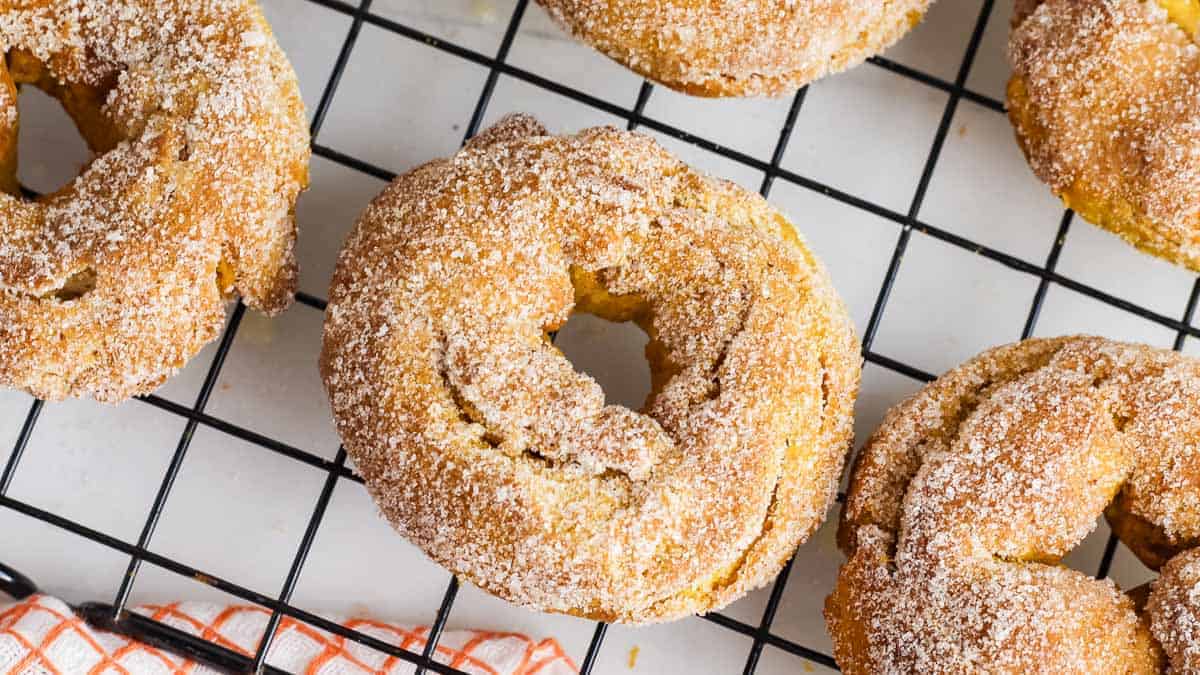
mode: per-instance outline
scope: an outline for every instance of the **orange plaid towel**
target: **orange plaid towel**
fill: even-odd
[[[107,632],[94,630],[73,614],[68,605],[53,597],[38,595],[8,607],[0,607],[0,673],[7,675],[107,675],[208,674],[216,672],[177,656]],[[476,631],[448,631],[443,634],[435,654],[436,660],[469,673],[481,675],[577,675],[578,669],[553,638],[535,642],[524,635]],[[413,671],[411,664],[286,617],[281,622],[268,656],[268,663],[287,672],[320,675],[390,674]],[[224,606],[207,603],[176,603],[137,607],[135,611],[248,656],[252,655],[269,619],[268,611],[258,606]],[[427,627],[408,628],[358,618],[340,622],[346,627],[418,653],[424,648]]]

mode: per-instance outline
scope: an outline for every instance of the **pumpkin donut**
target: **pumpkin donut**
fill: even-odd
[[[847,448],[861,363],[850,323],[826,273],[783,217],[756,194],[692,171],[646,136],[604,127],[571,136],[551,136],[529,116],[508,117],[450,159],[429,163],[397,179],[364,212],[339,258],[326,317],[321,369],[341,438],[385,517],[432,558],[487,591],[527,607],[609,621],[662,621],[723,606],[775,576],[792,552],[824,519]],[[640,412],[608,404],[597,382],[574,369],[547,337],[574,312],[588,312],[612,321],[633,321],[647,332],[653,390]]]
[[[641,75],[678,91],[701,96],[776,96],[790,93],[819,78],[849,68],[892,45],[920,21],[931,0],[797,0],[785,3],[778,0],[742,0],[731,2],[699,2],[695,0],[537,0],[567,31]]]
[[[1008,111],[1019,143],[1036,175],[1083,218],[1113,232],[1141,250],[1195,270],[1200,270],[1200,47],[1197,42],[1200,25],[1200,1],[1188,0],[1025,0],[1017,5],[1009,57],[1015,72],[1008,86]]]
[[[945,375],[890,412],[855,461],[838,542],[849,558],[825,607],[839,665],[848,673],[901,672],[1065,672],[1126,673],[1195,672],[1200,652],[1200,547],[1200,361],[1176,353],[1089,337],[1030,340],[988,351]],[[1118,537],[1146,564],[1162,571],[1143,610],[1143,588],[1124,593],[1110,580],[1099,580],[1056,563],[1092,530],[1102,511]]]
[[[6,52],[0,68],[0,313],[0,384],[20,388],[44,399],[86,396],[113,403],[156,387],[220,332],[229,295],[240,293],[248,305],[274,315],[289,306],[296,284],[294,203],[308,180],[308,132],[296,77],[253,0],[0,0],[0,36]],[[19,194],[16,177],[17,85],[34,85],[60,100],[95,155],[79,176],[55,193],[29,200]]]

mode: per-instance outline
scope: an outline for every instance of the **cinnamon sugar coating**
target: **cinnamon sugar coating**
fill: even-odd
[[[683,92],[703,96],[776,96],[790,93],[816,79],[849,68],[892,45],[920,21],[931,0],[729,0],[714,2],[707,0],[537,0],[562,26],[606,55],[646,77]]]
[[[294,204],[308,182],[309,145],[306,118],[295,75],[254,0],[0,0],[0,37],[6,57],[0,64],[0,219],[0,383],[49,399],[89,396],[112,403],[153,389],[220,333],[228,297],[239,292],[248,305],[274,315],[290,305],[296,284]],[[79,176],[57,192],[33,200],[20,197],[16,179],[17,85],[37,86],[61,101],[95,155]]]
[[[848,558],[825,608],[838,662],[846,672],[1159,672],[1168,665],[1179,672],[1193,672],[1200,649],[1191,617],[1200,612],[1200,574],[1193,569],[1200,524],[1200,361],[1172,352],[1088,337],[1029,340],[989,351],[954,369],[891,411],[856,459],[838,539]],[[1056,564],[1093,529],[1104,507],[1116,534],[1147,563],[1170,558],[1144,612],[1110,580],[1099,580]],[[1119,525],[1130,518],[1143,525],[1139,529]]]
[[[1160,577],[1154,583],[1147,605],[1147,611],[1151,619],[1151,630],[1169,659],[1173,670],[1180,673],[1200,672],[1200,549],[1191,549],[1175,557],[1161,569]]]
[[[1009,49],[1014,75],[1008,86],[1009,113],[1018,140],[1035,174],[1085,219],[1114,232],[1143,251],[1200,271],[1200,46],[1196,43],[1200,22],[1200,2],[1191,0],[1025,0],[1019,3]]]
[[[646,136],[605,127],[572,136],[551,136],[530,117],[508,117],[450,159],[431,162],[397,179],[364,212],[340,256],[327,312],[321,368],[341,437],[384,515],[433,559],[495,595],[531,608],[612,621],[662,621],[723,606],[771,579],[825,516],[847,450],[861,363],[850,323],[826,273],[782,216],[756,194],[694,172]],[[635,321],[648,333],[653,389],[641,412],[607,404],[597,382],[576,370],[546,337],[577,310],[618,321]]]

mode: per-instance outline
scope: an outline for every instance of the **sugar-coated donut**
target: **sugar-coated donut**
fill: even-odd
[[[1112,231],[1141,250],[1200,271],[1200,47],[1197,42],[1200,25],[1200,0],[1024,0],[1018,7],[1009,51],[1014,73],[1008,87],[1009,114],[1019,142],[1035,174],[1086,220]]]
[[[531,117],[509,117],[448,160],[431,162],[397,179],[362,215],[339,258],[327,311],[321,368],[341,437],[386,518],[435,560],[491,593],[532,608],[625,623],[660,621],[721,607],[775,576],[791,553],[824,519],[847,448],[861,363],[850,323],[826,273],[781,214],[746,189],[697,174],[644,135],[605,127],[572,136],[551,136]],[[633,321],[647,332],[653,390],[641,412],[607,404],[598,383],[577,371],[547,338],[576,310],[616,321]]]
[[[6,57],[0,64],[0,306],[0,382],[51,400],[80,395],[114,403],[157,386],[221,331],[228,295],[240,293],[248,305],[274,315],[290,303],[296,284],[294,203],[308,180],[308,131],[296,77],[254,0],[11,0],[0,2],[0,34]],[[35,199],[21,198],[16,181],[17,85],[34,85],[59,99],[95,155],[79,176],[57,192]]]
[[[931,0],[727,0],[718,2],[690,0],[537,0],[559,23],[580,39],[647,78],[686,93],[703,96],[774,96],[789,93],[820,77],[846,69],[889,47],[919,22]]]
[[[1200,452],[1200,361],[1169,351],[1087,337],[1033,339],[991,350],[954,369],[891,411],[856,459],[838,539],[848,557],[825,609],[838,663],[848,673],[903,672],[955,673],[968,672],[1126,673],[1195,672],[1200,654],[1200,562]],[[1167,560],[1143,610],[1144,595],[1056,564],[1093,529],[1102,511],[1121,540],[1154,569]]]

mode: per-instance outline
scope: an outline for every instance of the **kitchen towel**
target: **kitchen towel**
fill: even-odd
[[[36,595],[18,603],[0,607],[0,672],[9,675],[146,675],[171,674],[208,675],[216,672],[186,659],[109,632],[95,630],[77,617],[65,603],[51,596]],[[554,639],[535,641],[521,634],[480,631],[445,631],[433,656],[437,661],[474,675],[577,675],[578,669]],[[268,664],[289,672],[310,675],[342,675],[412,673],[412,664],[287,617],[283,617],[268,655]],[[140,606],[132,610],[245,655],[252,656],[271,616],[263,607],[191,602]],[[364,619],[339,621],[340,625],[419,654],[424,647],[428,627],[406,627]]]

